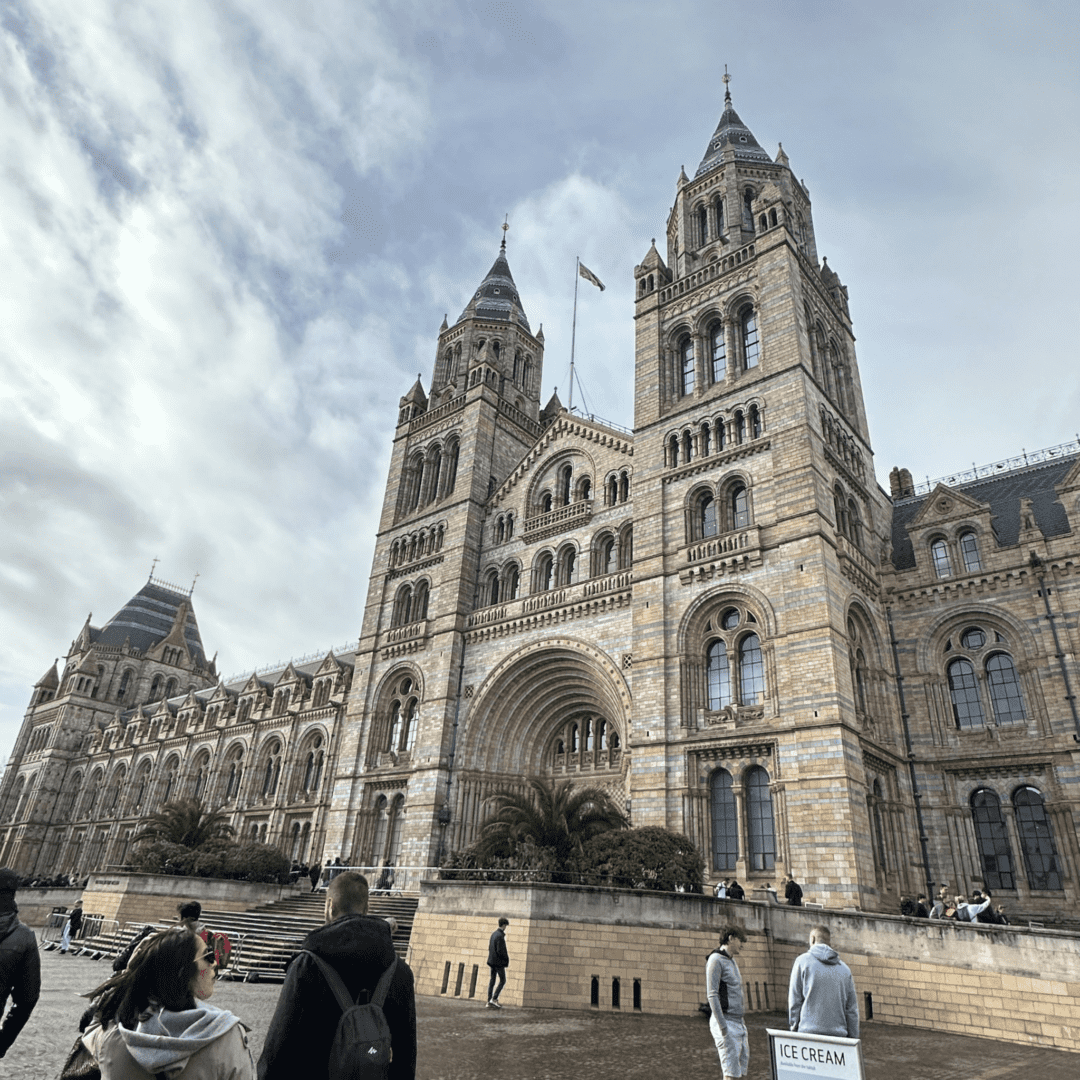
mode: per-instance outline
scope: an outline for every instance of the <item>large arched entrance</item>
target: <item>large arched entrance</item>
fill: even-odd
[[[629,763],[626,748],[629,739],[630,695],[625,679],[610,657],[595,646],[574,638],[550,639],[519,649],[492,671],[477,691],[459,742],[451,846],[460,849],[475,841],[485,816],[485,802],[496,789],[524,788],[530,778],[548,777],[606,789],[619,805],[626,806]]]

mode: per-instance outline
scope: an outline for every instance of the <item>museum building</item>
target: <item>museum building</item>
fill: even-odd
[[[1077,653],[1080,443],[916,487],[905,469],[892,469],[889,493],[877,486],[845,285],[817,251],[810,197],[782,149],[770,157],[726,99],[723,115],[692,178],[681,170],[661,252],[654,241],[635,270],[634,430],[540,401],[545,336],[532,328],[503,247],[462,314],[439,329],[429,390],[419,380],[401,400],[360,639],[349,648],[224,683],[205,655],[189,592],[153,578],[103,627],[84,625],[64,662],[38,681],[0,788],[0,862],[30,874],[124,866],[141,819],[180,794],[226,809],[241,836],[273,842],[294,859],[428,868],[477,839],[491,794],[543,776],[606,788],[639,825],[661,825],[688,835],[704,854],[710,880],[736,875],[751,891],[793,873],[813,901],[887,911],[931,881],[990,888],[1008,907],[1034,913],[1076,903],[1080,764]]]

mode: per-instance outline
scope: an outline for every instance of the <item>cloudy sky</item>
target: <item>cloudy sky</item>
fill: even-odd
[[[442,315],[455,319],[495,256],[507,213],[510,260],[530,321],[547,335],[544,397],[557,385],[565,401],[575,254],[610,286],[582,293],[577,351],[589,408],[623,425],[632,423],[632,269],[663,230],[681,164],[693,174],[722,110],[725,62],[736,108],[770,154],[780,141],[812,193],[818,248],[848,285],[879,480],[896,464],[931,477],[1074,439],[1080,416],[1075,253],[1080,245],[1080,12],[1075,3],[729,2],[346,0],[139,0],[7,0],[0,8],[0,243],[0,755],[10,751],[32,686],[92,612],[99,626],[144,582],[154,557],[164,580],[191,583],[205,645],[226,675],[357,638],[398,400],[420,371],[428,384]]]

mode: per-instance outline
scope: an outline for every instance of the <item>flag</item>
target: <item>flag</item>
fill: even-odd
[[[598,287],[602,291],[606,288],[597,276],[582,263],[579,262],[579,273],[581,277]]]

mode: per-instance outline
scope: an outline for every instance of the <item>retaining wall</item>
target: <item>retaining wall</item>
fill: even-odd
[[[511,960],[502,1002],[535,1007],[687,1014],[705,999],[704,964],[723,927],[731,921],[745,928],[749,940],[738,957],[750,1011],[786,1009],[787,983],[793,960],[806,949],[810,929],[819,923],[830,928],[833,945],[853,970],[863,1018],[870,1005],[875,1020],[1080,1052],[1080,934],[932,921],[851,911],[802,909],[754,902],[717,901],[709,897],[542,884],[424,882],[408,951],[419,993],[486,1000],[488,939],[501,915],[510,919],[507,943]]]

